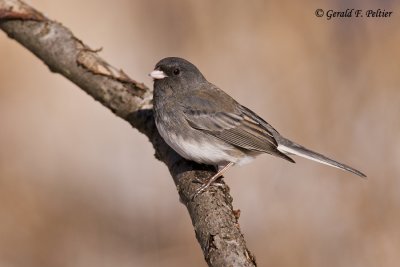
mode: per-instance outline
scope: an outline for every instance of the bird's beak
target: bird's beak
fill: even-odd
[[[162,79],[168,77],[163,71],[159,70],[155,70],[153,71],[148,75],[154,79]]]

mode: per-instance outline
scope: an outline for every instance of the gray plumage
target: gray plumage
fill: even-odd
[[[283,137],[269,124],[249,109],[241,105],[219,88],[208,82],[197,68],[189,62],[180,58],[170,57],[159,61],[150,75],[154,78],[154,108],[156,125],[162,138],[178,153],[185,158],[200,163],[223,166],[246,163],[259,154],[266,153],[294,162],[289,155],[293,154],[348,171],[360,176],[365,177],[363,173],[351,167],[328,158],[318,153],[314,152]]]

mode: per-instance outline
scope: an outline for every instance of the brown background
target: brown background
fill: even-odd
[[[231,169],[227,176],[236,207],[242,210],[240,223],[249,247],[255,254],[260,266],[364,266],[399,266],[400,262],[400,137],[400,74],[400,4],[390,1],[278,1],[267,3],[263,1],[118,1],[38,0],[29,2],[48,16],[61,22],[93,48],[105,48],[100,54],[114,65],[123,69],[132,77],[150,86],[152,82],[147,76],[157,61],[165,56],[181,56],[195,63],[207,78],[263,117],[282,133],[298,142],[349,164],[365,172],[370,177],[366,181],[342,171],[297,158],[296,165],[268,156],[261,156],[252,164]],[[0,32],[0,266],[61,266],[205,266],[186,209],[180,204],[172,181],[165,166],[153,157],[154,152],[147,139],[64,78],[53,74],[40,61],[18,44]],[[314,13],[317,8],[343,10],[347,8],[374,9],[380,8],[394,12],[390,18],[317,18]]]

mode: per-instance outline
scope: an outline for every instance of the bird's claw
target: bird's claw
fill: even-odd
[[[221,187],[225,186],[225,184],[220,182],[214,181],[212,181],[212,179],[205,181],[197,178],[192,181],[194,182],[203,184],[196,190],[196,191],[191,198],[192,201],[199,195],[205,191],[212,185],[218,186]]]

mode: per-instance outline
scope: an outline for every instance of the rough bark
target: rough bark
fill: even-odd
[[[238,223],[239,212],[233,210],[231,197],[227,186],[214,186],[191,201],[191,197],[199,186],[194,180],[209,177],[216,172],[212,167],[201,165],[185,160],[169,148],[157,132],[154,122],[152,110],[152,90],[144,85],[130,78],[121,70],[116,69],[98,56],[97,51],[91,49],[73,35],[71,31],[59,23],[48,19],[41,13],[19,0],[0,0],[0,28],[11,38],[17,41],[33,53],[47,65],[51,71],[63,75],[118,116],[126,120],[135,128],[148,137],[154,148],[156,158],[165,163],[169,170],[179,193],[181,202],[186,206],[191,218],[197,238],[209,266],[256,266],[255,259],[247,248]]]

